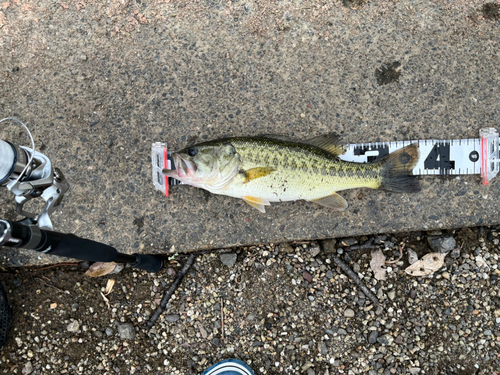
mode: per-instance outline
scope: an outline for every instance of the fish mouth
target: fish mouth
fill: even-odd
[[[172,156],[176,169],[163,169],[163,173],[167,176],[181,180],[186,179],[190,179],[194,178],[194,175],[197,170],[196,164],[191,160],[190,161],[188,156],[177,153],[172,153]]]
[[[176,168],[176,171],[179,178],[194,177],[194,173],[196,172],[197,168],[195,163],[186,156],[188,155],[184,155],[177,153],[172,154]]]

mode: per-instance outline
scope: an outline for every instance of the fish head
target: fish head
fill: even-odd
[[[186,184],[215,191],[226,186],[238,172],[239,156],[231,143],[225,142],[213,144],[208,142],[190,146],[180,151],[172,153],[173,160],[176,166],[176,170],[163,170],[167,176],[175,178]]]

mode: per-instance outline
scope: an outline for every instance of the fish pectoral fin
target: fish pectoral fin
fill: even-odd
[[[270,205],[270,202],[261,198],[249,196],[242,197],[242,199],[251,206],[259,210],[260,212],[265,213],[265,207],[266,205]]]
[[[327,207],[340,211],[343,211],[347,209],[348,205],[347,201],[337,193],[333,193],[333,194],[325,197],[314,200],[310,200],[313,202],[321,205]]]
[[[346,151],[341,143],[340,136],[334,133],[330,133],[322,135],[307,140],[302,143],[313,145],[329,152],[335,156],[343,155]]]
[[[258,167],[247,170],[243,170],[239,172],[244,175],[245,179],[245,183],[247,183],[255,179],[256,179],[267,176],[268,175],[275,171],[275,169],[270,167]]]

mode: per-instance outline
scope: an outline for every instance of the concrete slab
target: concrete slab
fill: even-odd
[[[2,116],[15,116],[27,122],[46,155],[63,171],[73,187],[53,217],[56,230],[108,243],[125,252],[163,253],[251,244],[437,228],[445,228],[499,223],[499,179],[483,187],[477,177],[424,179],[422,192],[413,196],[361,190],[343,193],[351,207],[342,215],[307,202],[274,204],[265,215],[236,199],[213,195],[191,187],[177,187],[168,199],[154,191],[151,181],[150,143],[165,140],[173,149],[183,147],[193,136],[201,140],[231,135],[252,135],[266,133],[287,133],[299,140],[330,131],[340,132],[347,143],[432,138],[476,138],[480,128],[500,126],[500,75],[500,24],[495,6],[483,9],[484,1],[403,1],[359,2],[178,1],[150,4],[128,1],[111,1],[108,5],[85,1],[62,3],[56,1],[25,3],[5,2],[0,13],[1,50],[0,109]],[[54,261],[26,252],[2,251],[2,264],[38,264]],[[13,201],[7,191],[1,191],[1,217],[14,219]],[[387,83],[378,80],[377,68],[399,62],[398,73],[389,74]]]

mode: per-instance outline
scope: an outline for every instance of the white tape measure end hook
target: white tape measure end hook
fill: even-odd
[[[494,128],[486,128],[480,130],[481,144],[481,154],[482,158],[481,173],[484,185],[488,184],[491,179],[495,177],[498,173],[500,169],[499,140],[499,135],[498,131]]]

